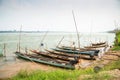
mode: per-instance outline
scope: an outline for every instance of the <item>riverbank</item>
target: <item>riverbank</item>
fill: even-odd
[[[61,72],[68,74],[70,75],[66,75],[70,78],[67,79],[73,79],[77,80],[76,79],[80,80],[84,78],[80,76],[84,75],[84,76],[86,75],[90,75],[88,76],[89,79],[89,77],[90,76],[94,77],[94,72],[95,74],[94,67],[97,66],[101,68],[100,70],[103,69],[105,69],[104,71],[101,72],[101,70],[99,74],[102,73],[102,72],[109,73],[110,73],[110,74],[109,76],[111,76],[111,74],[110,72],[112,72],[110,71],[114,72],[114,71],[115,69],[115,74],[113,73],[113,74],[112,77],[117,78],[120,77],[119,74],[117,77],[113,76],[115,75],[117,71],[119,73],[120,71],[119,69],[120,67],[119,68],[120,64],[119,62],[117,65],[119,65],[119,66],[115,66],[116,64],[113,65],[111,64],[118,61],[120,61],[120,51],[115,51],[109,50],[109,51],[105,53],[101,60],[97,59],[99,60],[90,61],[93,63],[90,65],[85,66],[87,67],[82,67],[81,69],[73,70],[67,70],[59,68],[54,67],[47,65],[45,65],[33,62],[26,61],[17,59],[17,61],[10,64],[7,64],[0,67],[0,79],[8,79],[16,75],[17,74],[18,74],[15,78],[15,79],[13,78],[10,80],[14,79],[15,80],[17,76],[18,77],[20,73],[22,75],[28,73],[33,72],[35,73],[37,70],[38,74],[40,70],[41,73],[41,70],[44,75],[45,72],[46,76],[46,77],[50,78],[48,77],[51,77],[46,75],[53,74],[56,77],[62,76]],[[31,76],[29,75],[26,76],[25,75],[23,79],[24,80],[24,78],[29,77]],[[108,66],[106,70],[105,68],[109,65],[110,70],[109,68],[108,70]],[[88,74],[91,73],[93,74],[91,75]],[[75,76],[71,77],[70,76],[74,75]],[[85,61],[83,60],[82,60],[83,62]],[[32,75],[36,75],[34,74],[32,74]],[[33,80],[32,77],[31,80]],[[38,75],[41,76],[42,76],[42,75]],[[68,78],[64,79],[65,80]],[[111,69],[110,67],[111,65]],[[22,74],[21,72],[22,70]],[[60,79],[62,79],[61,77]],[[49,74],[48,73],[49,71]],[[74,73],[76,74],[73,74]]]

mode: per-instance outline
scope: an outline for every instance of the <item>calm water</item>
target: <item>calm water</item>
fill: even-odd
[[[44,37],[45,35],[45,33],[22,33],[21,36],[21,41],[20,39],[22,49],[25,49],[27,46],[27,49],[39,49],[40,44],[42,41],[42,39],[43,41],[43,42],[44,44],[44,48],[52,48],[56,46],[62,38],[64,35],[64,38],[61,43],[60,45],[68,45],[68,46],[72,44],[73,41],[76,42],[75,45],[76,43],[76,47],[77,45],[77,38],[76,33],[47,33],[47,34],[45,38]],[[90,45],[90,43],[105,41],[109,41],[107,42],[111,45],[113,44],[115,35],[111,33],[97,33],[91,34],[87,33],[89,34],[85,33],[87,34],[80,34],[80,43],[81,47],[85,46]],[[17,46],[19,41],[19,33],[0,33],[0,54],[3,50],[3,45],[5,42],[6,46],[6,55],[12,55],[14,51],[15,52],[17,50]],[[43,39],[43,37],[44,39],[44,41]]]

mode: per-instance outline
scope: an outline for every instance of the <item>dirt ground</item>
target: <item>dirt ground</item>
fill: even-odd
[[[24,70],[32,71],[33,70],[53,70],[58,69],[53,67],[52,67],[48,65],[45,65],[33,62],[27,61],[18,61],[14,62],[11,62],[7,64],[1,66],[0,69],[0,80],[3,79],[10,78],[12,76],[16,75],[19,71]]]
[[[6,64],[0,64],[0,80],[4,79],[9,78],[12,76],[16,75],[19,71],[24,70],[52,70],[61,69],[59,68],[54,67],[47,65],[41,64],[33,62],[21,60],[22,59],[16,59],[16,61],[15,62],[11,62]],[[82,59],[82,64],[81,64],[83,68],[88,67],[88,66],[93,64],[96,65],[94,64],[99,65],[105,65],[114,60],[118,60],[116,59],[120,58],[120,51],[113,51],[109,50],[108,52],[104,54],[104,55],[101,59],[95,60],[86,60]],[[120,73],[120,70],[116,71]],[[118,76],[120,76],[119,74]]]

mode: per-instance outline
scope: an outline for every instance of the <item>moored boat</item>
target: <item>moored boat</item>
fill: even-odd
[[[90,45],[95,46],[105,45],[107,43],[105,42],[101,42],[97,43],[93,43]]]
[[[95,52],[95,56],[98,56],[98,54],[100,50],[96,49],[88,48],[83,48],[77,49],[79,48],[74,48],[63,46],[61,47],[57,47],[58,49],[69,50],[82,52],[90,51],[94,51]]]
[[[75,54],[88,55],[92,58],[96,55],[95,51],[84,51],[72,50],[67,50],[56,48],[51,48],[56,51],[63,52],[71,54]]]
[[[24,54],[20,52],[15,52],[16,55],[21,58],[24,59],[36,62],[45,64],[53,66],[65,68],[70,69],[75,69],[75,64],[77,64],[77,63],[75,60],[76,63],[74,64],[71,63],[71,61],[68,63],[64,63],[54,59],[50,58],[45,58],[44,56],[44,59],[41,55],[41,57],[29,55]]]
[[[71,57],[60,55],[47,52],[43,52],[35,50],[31,50],[31,52],[41,55],[46,57],[59,59],[62,60],[69,61],[74,60],[74,57]]]
[[[80,56],[79,55],[75,54],[68,54],[66,53],[53,50],[44,49],[48,52],[54,54],[65,56],[70,57]]]

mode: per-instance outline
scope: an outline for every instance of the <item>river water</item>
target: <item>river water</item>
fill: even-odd
[[[31,49],[39,49],[40,45],[40,43],[43,43],[44,44],[44,48],[53,48],[58,45],[59,42],[61,41],[60,45],[65,45],[70,46],[74,40],[76,46],[78,45],[78,41],[76,33],[49,33],[49,31],[46,35],[46,33],[21,33],[21,34],[20,38],[21,36],[20,43],[21,49],[26,49],[24,48]],[[87,33],[84,33],[80,34],[80,45],[81,47],[85,46],[90,45],[90,43],[102,42],[107,41],[109,45],[113,45],[114,40],[115,36],[115,34],[111,33],[93,33],[91,34]],[[14,52],[19,48],[17,47],[19,42],[19,33],[0,33],[0,53],[3,53],[4,49],[4,43],[5,45],[6,55],[11,56],[13,53]]]

